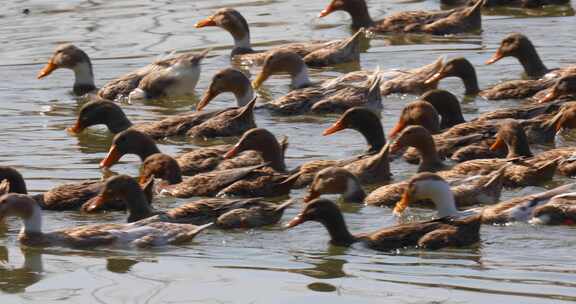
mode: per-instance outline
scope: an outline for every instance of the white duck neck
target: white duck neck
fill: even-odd
[[[92,67],[90,63],[84,61],[79,63],[73,68],[73,70],[75,74],[75,81],[74,85],[77,86],[94,86],[94,79]]]
[[[39,207],[40,206],[34,205],[32,214],[30,217],[23,219],[23,225],[20,232],[21,235],[35,234],[42,233],[42,222],[41,211]]]
[[[303,88],[311,85],[312,83],[309,78],[308,70],[304,64],[299,71],[296,74],[292,75],[292,87],[295,89]]]
[[[243,91],[238,92],[234,92],[235,98],[236,96],[237,105],[238,107],[242,107],[249,103],[254,97],[254,92],[250,85],[248,84]]]
[[[448,183],[441,181],[429,181],[425,186],[428,190],[427,189],[428,198],[432,200],[436,206],[438,217],[454,216],[458,216],[459,212],[455,204],[454,194],[452,192]]]

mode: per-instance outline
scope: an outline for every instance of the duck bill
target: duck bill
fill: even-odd
[[[207,18],[202,20],[196,23],[195,26],[196,28],[200,28],[212,26],[217,26],[216,22],[215,22],[213,17],[209,17]]]
[[[504,56],[498,49],[495,54],[489,59],[485,62],[486,65],[490,65],[502,59]]]
[[[138,182],[141,188],[144,189],[144,188],[149,181],[150,181],[151,177],[143,175],[141,175]]]
[[[37,75],[37,79],[41,79],[51,74],[54,70],[58,69],[58,66],[51,61],[49,61],[42,69]]]
[[[83,131],[83,127],[82,127],[80,122],[78,119],[73,127],[71,127],[67,128],[67,131],[73,134],[78,134]]]
[[[411,198],[410,195],[409,190],[406,190],[403,194],[401,200],[398,202],[397,203],[393,211],[394,214],[398,216],[402,215],[405,210],[408,206],[410,202]]]
[[[215,98],[218,94],[214,93],[213,91],[209,89],[204,95],[201,100],[198,104],[196,108],[197,111],[201,111],[202,110],[208,105],[211,100]]]
[[[287,229],[289,229],[299,225],[305,222],[306,221],[303,215],[302,214],[298,214],[298,215],[288,222],[284,227]]]
[[[228,159],[234,157],[241,151],[239,151],[239,147],[240,146],[236,145],[228,151],[224,156],[224,159]]]
[[[318,17],[321,18],[326,16],[330,14],[335,11],[335,9],[332,3],[331,3],[324,9],[319,13]]]
[[[252,83],[253,88],[255,89],[259,89],[262,85],[269,77],[269,73],[263,70],[258,74],[258,75],[254,81]]]
[[[444,76],[445,75],[441,72],[437,72],[425,81],[424,84],[429,85],[437,82],[441,80]]]
[[[537,102],[541,103],[545,103],[550,102],[556,99],[558,96],[559,95],[555,89],[553,89],[542,98]]]
[[[390,130],[389,137],[391,138],[395,138],[407,125],[405,121],[401,118],[400,119],[391,131]]]
[[[320,197],[320,193],[316,191],[311,189],[306,197],[304,197],[303,202],[306,203],[307,203],[319,197]]]
[[[82,206],[82,211],[87,212],[94,212],[100,210],[104,207],[106,203],[109,199],[107,198],[105,194],[100,194],[95,197],[87,202]]]
[[[101,161],[100,166],[102,168],[109,168],[111,167],[118,162],[122,155],[120,153],[116,145],[112,145],[108,153],[105,158]]]
[[[490,150],[493,151],[497,151],[504,147],[505,146],[505,142],[499,137],[497,137],[495,142],[490,146]]]
[[[345,129],[347,129],[341,120],[338,120],[338,121],[328,128],[323,131],[322,135],[325,136],[333,134]]]

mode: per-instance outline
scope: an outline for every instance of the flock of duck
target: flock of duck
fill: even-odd
[[[503,224],[520,221],[549,225],[576,224],[576,183],[566,184],[541,193],[500,201],[501,189],[540,185],[559,175],[572,176],[576,174],[576,147],[550,147],[564,130],[576,128],[576,103],[570,102],[576,93],[576,66],[549,69],[542,61],[530,40],[524,34],[512,33],[503,38],[499,49],[485,64],[494,64],[506,57],[515,57],[524,67],[527,79],[503,82],[489,88],[479,89],[475,68],[466,58],[440,59],[425,66],[403,71],[355,71],[321,82],[310,80],[308,69],[360,60],[360,40],[367,32],[376,33],[442,35],[481,31],[481,10],[483,6],[500,5],[530,7],[557,3],[562,1],[499,0],[464,3],[453,10],[400,12],[376,22],[371,18],[364,0],[333,0],[319,15],[324,17],[337,10],[350,13],[355,34],[348,38],[334,41],[287,44],[263,51],[252,49],[248,23],[237,10],[225,8],[196,23],[196,28],[219,27],[233,36],[232,61],[244,65],[262,65],[259,73],[252,82],[244,71],[232,67],[217,71],[194,111],[151,122],[133,123],[124,113],[121,105],[144,99],[171,98],[192,94],[199,79],[201,62],[210,52],[173,54],[96,88],[90,57],[78,47],[68,44],[59,46],[37,77],[43,79],[59,68],[73,70],[75,78],[72,92],[88,100],[80,107],[76,123],[67,130],[75,135],[94,125],[104,125],[115,135],[107,154],[100,164],[102,168],[111,168],[126,154],[136,154],[142,161],[140,177],[117,175],[103,180],[61,185],[44,193],[29,196],[23,176],[13,167],[0,167],[0,218],[20,217],[24,223],[18,241],[27,246],[64,246],[78,248],[105,246],[126,246],[147,247],[188,242],[203,230],[211,226],[221,229],[257,227],[279,223],[285,209],[293,205],[292,199],[278,203],[294,189],[308,187],[301,212],[284,225],[290,229],[309,221],[319,222],[329,231],[331,243],[345,246],[359,241],[378,251],[413,246],[429,249],[472,245],[479,241],[481,224]],[[267,111],[274,115],[341,115],[322,135],[332,136],[344,129],[356,130],[367,140],[366,153],[339,160],[314,160],[289,169],[285,162],[287,141],[256,125],[255,118],[259,111]],[[340,194],[344,203],[392,207],[403,223],[366,234],[350,234],[338,205],[322,196],[329,194]],[[110,223],[76,227],[50,232],[42,232],[41,210],[79,210],[83,212],[126,210],[128,223]],[[470,121],[464,120],[458,99],[448,91],[438,89],[440,80],[455,76],[462,80],[466,95],[479,95],[487,99],[521,99],[517,106],[482,114]],[[204,147],[173,156],[162,153],[156,143],[169,138],[206,139],[237,136],[236,144]],[[420,96],[406,105],[387,139],[381,123],[382,97],[394,93]],[[257,106],[255,90],[276,74],[289,74],[292,91],[277,99]],[[395,180],[390,168],[390,160],[397,157],[418,165],[417,173],[408,180]],[[437,209],[438,218],[416,223],[403,216],[410,205]],[[204,197],[168,210],[158,210],[153,207],[154,196],[170,196],[180,198]],[[209,112],[204,109],[215,97],[224,93],[233,93],[237,106]],[[531,151],[532,144],[549,144],[547,151],[536,154]],[[310,130],[310,136],[321,136]]]

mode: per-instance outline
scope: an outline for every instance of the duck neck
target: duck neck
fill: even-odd
[[[507,144],[508,150],[507,158],[522,157],[532,157],[533,155],[530,149],[527,139],[521,140],[523,139],[517,139],[512,142]]]
[[[330,242],[335,245],[344,246],[348,246],[352,244],[358,240],[349,232],[342,214],[339,212],[329,218],[325,219],[321,222],[328,231],[331,238]]]
[[[366,193],[365,192],[362,188],[360,184],[360,183],[356,177],[348,177],[345,191],[342,195],[342,197],[346,202],[353,203],[362,203],[366,197]]]
[[[147,218],[154,215],[154,211],[150,205],[144,193],[137,184],[132,187],[126,187],[126,193],[123,197],[127,207],[128,213],[128,222],[132,222]]]
[[[124,112],[120,110],[121,111],[115,111],[110,113],[109,117],[111,117],[106,121],[106,125],[108,129],[109,129],[111,133],[116,134],[121,132],[129,128],[133,125],[127,117]]]
[[[431,135],[429,137],[420,141],[414,146],[420,154],[421,159],[418,172],[434,172],[443,167],[444,165],[439,155],[435,145],[434,140]]]
[[[381,124],[379,120],[373,121],[369,120],[365,120],[355,129],[362,134],[365,139],[367,143],[369,148],[367,153],[376,153],[382,149],[386,143],[384,132]]]
[[[548,72],[548,68],[544,64],[538,54],[534,47],[531,44],[530,47],[526,48],[517,58],[522,65],[527,76],[531,78],[540,78]]]
[[[462,80],[465,87],[465,95],[477,95],[480,91],[480,90],[476,73],[473,67],[472,68],[461,75],[459,76]]]
[[[33,206],[33,211],[31,215],[23,220],[23,225],[20,232],[20,235],[23,236],[37,235],[42,234],[42,220],[40,207],[36,203]]]
[[[76,65],[73,69],[75,76],[75,80],[73,89],[75,94],[82,95],[92,91],[96,89],[95,85],[94,80],[93,72],[91,63],[88,61],[82,61]]]
[[[297,73],[291,75],[292,78],[291,83],[293,89],[298,89],[307,87],[311,85],[312,85],[312,83],[309,78],[308,70],[304,64],[302,62],[302,66]]]
[[[141,145],[139,150],[135,152],[136,156],[137,154],[141,160],[142,161],[144,161],[150,156],[157,153],[162,153],[154,142],[150,142],[152,143]]]
[[[268,145],[264,145],[259,151],[262,155],[263,161],[270,163],[270,167],[279,172],[285,172],[286,168],[284,156],[284,152],[281,146],[276,141],[272,144]]]
[[[374,26],[374,22],[370,15],[365,1],[356,1],[353,8],[348,11],[352,19],[352,27],[358,29],[364,27],[366,28]]]
[[[237,103],[237,107],[242,107],[249,103],[254,97],[254,92],[249,81],[246,81],[246,83],[239,86],[239,89],[234,92],[233,92],[235,96]]]
[[[250,35],[249,31],[244,33],[231,33],[233,37],[234,41],[234,49],[236,50],[243,51],[252,50],[250,39]]]
[[[436,207],[438,216],[440,217],[453,216],[457,216],[459,212],[456,207],[455,202],[454,195],[451,191],[449,184],[445,182],[439,182],[433,187],[429,187],[429,199],[433,201]]]

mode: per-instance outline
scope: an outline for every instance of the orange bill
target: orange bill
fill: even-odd
[[[489,59],[484,63],[487,65],[489,65],[494,63],[500,60],[504,57],[500,50],[497,50],[495,54]]]
[[[497,137],[494,143],[490,146],[490,150],[493,151],[497,151],[504,147],[505,147],[505,142],[499,137]]]
[[[40,79],[45,77],[52,73],[54,70],[58,69],[58,66],[51,61],[49,61],[37,75],[37,79]]]
[[[100,194],[92,199],[91,199],[82,206],[82,211],[87,212],[94,212],[102,209],[108,199],[104,194]]]
[[[105,158],[101,161],[100,166],[100,167],[104,168],[108,168],[112,166],[116,163],[118,162],[122,155],[120,153],[116,145],[112,145],[108,153]]]
[[[239,153],[239,149],[238,145],[236,145],[228,151],[224,156],[224,159],[228,159],[231,158],[235,156]]]
[[[444,76],[442,72],[437,72],[425,81],[424,83],[427,85],[440,81]]]
[[[336,122],[331,126],[323,131],[322,135],[325,136],[333,134],[345,129],[347,129],[341,120],[339,120]]]
[[[139,178],[139,185],[140,185],[143,190],[144,188],[148,182],[149,182],[150,178],[149,176],[141,175]]]
[[[303,203],[307,203],[319,197],[320,197],[320,193],[312,189],[310,189],[308,195],[304,197],[303,201],[305,202]]]
[[[196,28],[199,28],[211,26],[217,26],[216,22],[215,22],[213,17],[211,16],[198,22],[195,25]]]
[[[390,130],[389,137],[392,138],[393,138],[397,136],[407,125],[405,121],[401,118],[400,119],[391,131]]]
[[[199,111],[200,111],[206,107],[212,99],[214,99],[217,95],[209,89],[205,92],[205,93],[201,100],[197,105],[196,110]]]
[[[396,205],[393,211],[394,214],[397,215],[397,216],[402,214],[408,206],[411,200],[410,193],[409,189],[406,189],[401,199]]]
[[[83,128],[82,128],[79,120],[78,119],[73,127],[67,128],[67,131],[71,132],[69,133],[77,134],[81,132],[82,132]]]
[[[287,228],[292,228],[301,224],[305,222],[305,220],[302,214],[298,214],[298,215],[288,222],[284,227]]]
[[[320,12],[318,16],[319,17],[321,18],[326,16],[330,14],[336,10],[331,2],[327,7]]]
[[[255,80],[252,83],[253,88],[256,89],[257,89],[268,79],[269,75],[268,73],[263,70],[257,75],[257,76]]]
[[[550,102],[554,100],[558,97],[558,94],[556,90],[554,89],[553,89],[542,98],[537,102],[541,103],[545,103]]]

